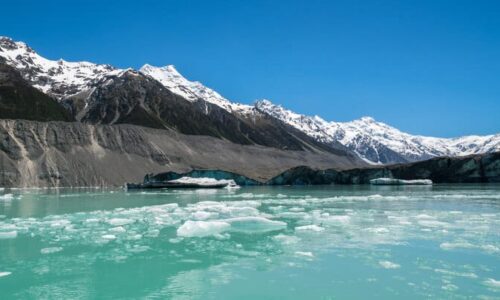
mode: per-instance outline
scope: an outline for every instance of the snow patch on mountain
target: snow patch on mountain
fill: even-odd
[[[362,158],[373,163],[379,164],[414,161],[422,160],[439,156],[461,156],[465,155],[500,151],[500,134],[483,136],[467,136],[456,138],[437,138],[408,134],[381,122],[376,121],[370,117],[365,117],[349,122],[329,122],[317,116],[312,117],[298,114],[286,109],[267,100],[260,100],[255,103],[256,109],[288,124],[303,132],[319,141],[327,143],[337,141],[355,152]]]
[[[41,56],[23,42],[16,42],[7,37],[0,37],[0,57],[3,57],[8,64],[20,71],[21,75],[36,88],[60,100],[90,89],[93,83],[107,75],[116,75],[121,71],[109,65],[101,65],[83,61],[81,62],[68,62],[62,59],[56,60],[50,60]]]
[[[198,98],[221,107],[230,112],[247,113],[251,112],[253,108],[252,106],[232,102],[225,98],[215,91],[205,86],[197,81],[189,81],[179,73],[173,65],[169,65],[162,67],[157,67],[146,64],[140,69],[140,72],[153,78],[158,81],[168,89],[178,95],[190,101],[198,101]]]

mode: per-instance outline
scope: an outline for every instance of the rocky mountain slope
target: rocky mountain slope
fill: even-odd
[[[254,105],[258,110],[282,121],[294,127],[319,141],[326,142],[337,141],[356,153],[361,157],[372,163],[383,164],[418,161],[441,156],[459,156],[500,151],[500,134],[483,136],[467,136],[456,138],[440,138],[421,136],[408,134],[381,122],[377,122],[373,118],[367,117],[349,122],[328,122],[317,116],[312,117],[298,114],[286,109],[267,100],[261,100]]]
[[[160,68],[145,65],[140,72],[131,69],[121,70],[105,65],[98,65],[86,62],[51,61],[40,56],[24,43],[7,38],[0,38],[0,57],[4,57],[7,63],[18,70],[24,79],[40,90],[56,98],[71,114],[76,121],[91,124],[131,124],[155,128],[173,129],[185,134],[207,135],[246,145],[252,144],[291,150],[327,151],[339,155],[347,155],[354,161],[360,161],[355,155],[338,143],[323,144],[287,124],[259,112],[248,106],[231,103],[214,91],[196,82],[190,82],[183,77],[171,66]]]
[[[357,164],[351,157],[322,151],[292,151],[254,145],[243,145],[208,136],[186,135],[170,129],[156,129],[126,124],[112,125],[93,125],[76,122],[41,122],[18,120],[0,120],[0,186],[32,187],[37,186],[118,186],[126,182],[140,181],[145,174],[169,171],[186,171],[194,168],[205,169],[217,169],[236,172],[257,180],[266,180],[291,167],[307,165],[313,168],[349,168]]]
[[[72,119],[68,111],[66,110],[53,99],[40,91],[34,88],[23,79],[17,70],[5,64],[0,56],[0,119],[19,119],[45,121],[50,120],[67,121],[71,121]]]
[[[317,116],[311,117],[298,114],[265,100],[256,102],[254,106],[241,104],[228,100],[215,91],[200,83],[187,80],[173,66],[157,67],[145,64],[139,71],[118,69],[108,65],[100,65],[87,62],[74,62],[47,60],[22,42],[16,42],[9,38],[0,37],[0,57],[10,66],[16,69],[29,84],[57,100],[70,113],[70,117],[79,122],[90,124],[129,124],[174,130],[184,134],[205,135],[245,145],[258,145],[287,150],[326,152],[347,156],[357,164],[386,164],[417,161],[439,156],[455,156],[500,151],[500,134],[487,136],[470,136],[452,139],[437,138],[411,135],[368,117],[350,122],[328,122]]]

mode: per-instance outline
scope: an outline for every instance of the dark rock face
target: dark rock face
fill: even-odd
[[[286,184],[294,185],[315,184],[368,184],[371,179],[383,177],[395,178],[408,180],[415,179],[429,179],[436,183],[477,183],[500,182],[500,152],[486,154],[452,158],[448,157],[437,158],[415,163],[394,165],[372,168],[364,168],[340,171],[330,169],[326,170],[314,170],[308,167],[297,167],[286,171],[268,181],[267,184],[275,185]]]
[[[34,88],[23,79],[17,70],[1,62],[0,59],[0,119],[20,119],[42,121],[47,121],[51,120],[60,121],[71,121],[73,117],[55,100]]]

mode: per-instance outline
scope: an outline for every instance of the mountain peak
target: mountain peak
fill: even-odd
[[[33,86],[41,91],[61,100],[91,88],[92,83],[101,78],[111,71],[116,69],[108,65],[99,65],[87,62],[68,62],[62,59],[56,60],[50,60],[41,56],[23,42],[17,42],[8,37],[0,37],[0,55],[5,61],[9,65],[19,70],[24,79],[28,80]]]
[[[368,116],[364,116],[360,118],[360,120],[366,123],[376,123],[375,119],[372,117]]]
[[[190,101],[195,101],[202,99],[225,109],[230,112],[235,111],[239,111],[241,112],[251,110],[251,106],[235,103],[234,103],[225,98],[215,91],[205,86],[197,81],[190,81],[180,74],[177,70],[174,65],[168,65],[161,67],[157,67],[147,64],[140,68],[140,72],[153,78],[159,82],[171,91]]]

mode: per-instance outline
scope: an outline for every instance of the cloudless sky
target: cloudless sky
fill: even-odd
[[[318,1],[314,0],[262,1],[258,0],[238,1],[127,1],[23,1],[5,0],[1,2],[0,34],[25,42],[43,56],[53,59],[80,60],[137,68],[146,63],[160,66],[172,63],[188,79],[201,81],[230,100],[251,104],[255,99],[266,98],[300,113],[320,116],[328,120],[347,121],[367,115],[410,133],[448,137],[469,134],[491,134],[500,132],[500,1],[421,0],[417,1]]]

